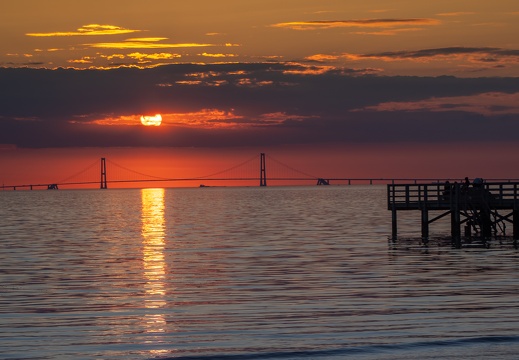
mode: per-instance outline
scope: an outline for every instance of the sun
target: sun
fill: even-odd
[[[145,126],[160,126],[162,122],[162,116],[159,114],[157,114],[153,116],[142,115],[140,119],[141,119],[141,123]]]

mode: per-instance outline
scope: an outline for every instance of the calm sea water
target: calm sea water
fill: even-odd
[[[496,244],[488,248],[453,249],[448,246],[421,246],[418,241],[388,243],[391,215],[386,209],[386,188],[379,186],[295,187],[112,190],[0,191],[0,358],[5,359],[274,359],[516,359],[519,352],[519,252],[511,246]],[[400,225],[420,231],[415,218],[404,215]],[[442,225],[430,231],[443,232]]]

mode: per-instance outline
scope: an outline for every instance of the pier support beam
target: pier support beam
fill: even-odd
[[[392,240],[396,240],[397,238],[397,212],[394,206],[393,205],[392,212]]]
[[[461,248],[461,216],[459,207],[460,205],[460,193],[461,189],[459,184],[457,182],[451,189],[450,207],[451,217],[451,239],[452,245],[456,248]]]
[[[515,240],[519,240],[519,209],[514,209],[513,212],[513,239]]]
[[[457,248],[461,248],[461,218],[460,213],[456,205],[451,211],[451,231],[452,245]]]
[[[424,206],[421,211],[421,222],[422,236],[422,240],[426,242],[429,238],[429,223],[428,210],[426,206]]]
[[[484,209],[480,211],[481,227],[482,236],[485,238],[490,238],[492,235],[492,222],[490,214],[490,212],[488,209]]]

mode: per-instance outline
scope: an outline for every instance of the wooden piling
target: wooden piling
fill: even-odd
[[[519,240],[519,208],[517,208],[513,210],[513,239],[515,240]]]
[[[421,211],[421,222],[422,236],[422,240],[427,241],[429,237],[429,225],[428,210],[426,206],[424,206]]]
[[[397,238],[397,212],[395,208],[393,206],[392,213],[392,240],[396,240]]]

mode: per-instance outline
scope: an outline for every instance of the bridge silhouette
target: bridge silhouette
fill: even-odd
[[[447,178],[383,178],[326,177],[314,175],[297,169],[264,153],[260,153],[248,159],[238,164],[222,170],[201,176],[173,177],[165,177],[142,173],[108,159],[102,158],[88,165],[83,169],[63,179],[53,182],[29,182],[18,184],[0,185],[1,190],[36,189],[58,189],[62,187],[72,188],[77,187],[89,187],[107,189],[112,185],[133,183],[134,184],[154,183],[207,182],[237,182],[255,184],[266,187],[268,183],[302,183],[319,185],[360,183],[365,184],[388,184],[398,182],[412,182],[416,183],[429,182],[462,181],[461,179]],[[206,185],[200,183],[201,187]]]

